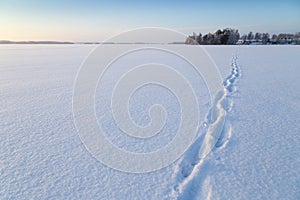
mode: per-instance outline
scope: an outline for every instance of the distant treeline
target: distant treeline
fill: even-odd
[[[194,33],[186,39],[185,44],[189,44],[198,45],[196,44],[205,45],[233,45],[237,44],[241,45],[246,44],[246,45],[253,44],[267,45],[272,44],[293,44],[300,45],[300,32],[293,34],[281,33],[277,35],[273,34],[271,37],[269,33],[261,33],[257,32],[257,33],[250,32],[241,36],[240,35],[237,29],[227,28],[222,30],[218,30],[214,33],[210,33],[203,35],[200,33],[198,34]]]
[[[0,40],[0,44],[110,44],[125,44],[123,45],[130,44],[160,44],[162,43],[158,43],[140,42],[69,42],[51,41],[14,41],[4,40]],[[171,42],[173,43],[168,43],[171,44],[184,44],[184,42]]]
[[[75,44],[72,42],[67,42],[51,41],[14,41],[4,40],[0,40],[0,44]]]

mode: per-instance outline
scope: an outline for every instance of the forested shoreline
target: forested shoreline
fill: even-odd
[[[220,29],[213,33],[208,33],[204,35],[200,34],[193,33],[193,35],[188,36],[184,44],[199,45],[248,45],[252,44],[263,45],[286,44],[291,44],[300,45],[300,32],[293,34],[287,33],[273,34],[272,37],[269,33],[265,33],[255,32],[257,33],[250,32],[247,34],[240,35],[239,30],[230,28],[226,28],[222,30]]]

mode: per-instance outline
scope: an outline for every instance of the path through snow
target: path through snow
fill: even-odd
[[[213,172],[214,162],[219,159],[217,157],[212,163],[210,159],[205,159],[211,151],[215,151],[226,147],[232,135],[232,130],[230,122],[226,117],[231,110],[233,105],[232,97],[236,91],[236,85],[237,79],[242,75],[237,61],[237,56],[233,56],[231,65],[233,66],[230,74],[223,83],[224,89],[217,94],[210,110],[207,116],[207,120],[204,124],[205,130],[205,134],[203,134],[199,137],[185,154],[179,163],[175,168],[175,185],[172,189],[172,198],[179,199],[211,199],[212,191],[210,180],[210,176]]]

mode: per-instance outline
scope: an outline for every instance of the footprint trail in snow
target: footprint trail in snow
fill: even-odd
[[[214,166],[212,162],[207,163],[205,158],[209,155],[210,152],[225,148],[230,140],[232,133],[230,122],[226,117],[233,107],[232,97],[236,91],[236,87],[235,84],[241,75],[241,71],[237,62],[237,56],[233,56],[231,65],[232,69],[230,74],[223,83],[224,89],[218,92],[207,115],[206,120],[204,124],[205,130],[187,151],[174,170],[175,185],[172,189],[171,198],[178,199],[192,199],[196,198],[205,199],[210,199],[212,191],[210,181],[211,168]]]

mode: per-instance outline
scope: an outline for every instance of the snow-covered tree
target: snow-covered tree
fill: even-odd
[[[277,44],[278,36],[275,34],[273,34],[271,38],[271,43],[273,44]]]
[[[247,36],[247,40],[251,41],[252,40],[254,39],[254,36],[252,32],[249,32]]]
[[[265,44],[269,43],[270,39],[270,37],[268,33],[263,33],[262,36],[262,43]]]
[[[254,37],[255,40],[258,41],[262,40],[262,34],[258,32],[257,32]]]

